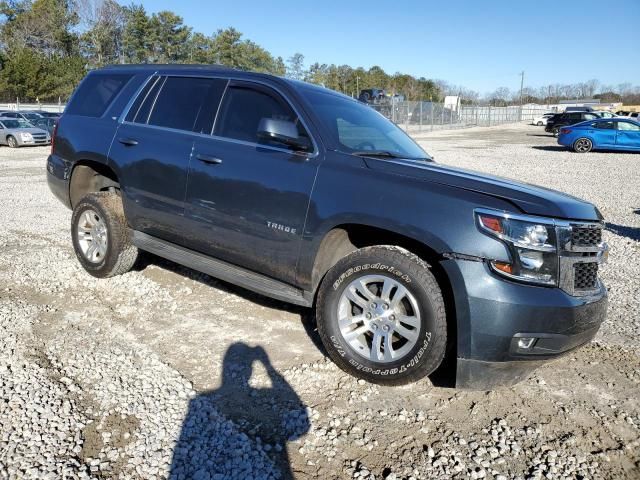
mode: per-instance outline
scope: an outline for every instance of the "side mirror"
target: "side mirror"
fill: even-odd
[[[262,118],[259,124],[257,134],[260,139],[272,141],[286,145],[296,150],[305,151],[311,150],[311,145],[308,139],[299,136],[297,127],[294,122],[269,118]]]

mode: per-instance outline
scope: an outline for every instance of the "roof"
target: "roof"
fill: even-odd
[[[256,79],[266,79],[286,84],[293,87],[298,90],[302,90],[306,89],[343,96],[347,98],[351,98],[333,90],[317,85],[306,82],[283,77],[266,73],[241,70],[228,67],[223,65],[181,64],[118,64],[106,66],[91,72],[99,72],[103,71],[116,72],[120,71],[123,72],[175,73],[179,72],[185,74],[191,73],[194,74],[205,72],[218,73],[223,73],[235,76],[239,78]]]

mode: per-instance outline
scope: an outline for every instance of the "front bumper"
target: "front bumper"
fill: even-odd
[[[523,380],[536,368],[546,361],[556,358],[590,341],[595,335],[606,316],[607,302],[606,290],[602,284],[594,295],[574,297],[557,288],[541,287],[522,284],[500,278],[491,272],[485,262],[456,259],[449,259],[442,263],[452,283],[457,319],[457,345],[456,386],[460,388],[487,389],[513,384]],[[524,338],[535,338],[534,343],[528,348],[522,348],[518,341]]]

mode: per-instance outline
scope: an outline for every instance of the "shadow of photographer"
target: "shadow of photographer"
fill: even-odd
[[[273,366],[263,347],[252,347],[242,343],[234,343],[227,349],[223,361],[221,386],[217,389],[199,394],[190,401],[188,411],[183,423],[181,433],[175,447],[169,479],[208,480],[234,478],[268,478],[293,479],[286,442],[300,438],[309,430],[310,424],[306,408],[297,394],[280,373]]]

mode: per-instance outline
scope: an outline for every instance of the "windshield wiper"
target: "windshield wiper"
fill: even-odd
[[[372,157],[376,157],[397,158],[413,160],[427,160],[427,157],[412,157],[404,155],[398,152],[395,152],[383,150],[365,150],[361,151],[355,151],[350,153],[355,156]]]

